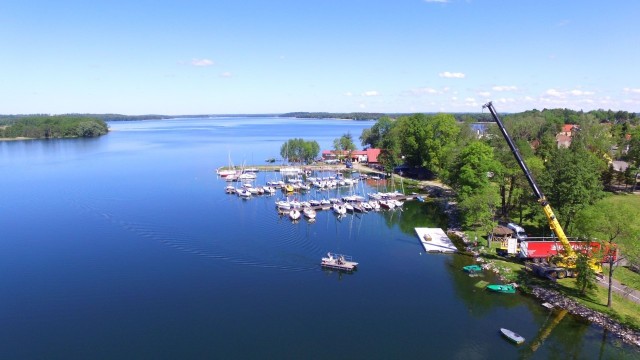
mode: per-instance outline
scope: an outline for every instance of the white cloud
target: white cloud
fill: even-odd
[[[629,93],[631,93],[640,94],[640,88],[623,88],[624,92]]]
[[[591,91],[586,91],[578,89],[576,89],[565,91],[561,91],[554,89],[549,89],[544,93],[547,95],[558,98],[565,98],[569,96],[573,96],[577,97],[584,96],[590,96],[595,94],[595,92]]]
[[[437,90],[432,88],[424,87],[422,88],[416,88],[411,90],[412,93],[416,95],[429,94],[436,94],[441,93]]]
[[[444,71],[446,72],[439,73],[439,76],[445,78],[464,78],[466,74],[458,72],[451,73],[453,72]]]
[[[349,97],[353,96],[352,92],[347,92],[343,94],[345,95],[343,96],[348,96]]]
[[[191,59],[193,60],[189,63],[193,66],[201,67],[205,67],[214,65],[214,63],[212,60],[208,59]]]
[[[362,94],[362,96],[370,97],[371,96],[378,96],[380,95],[378,91],[372,90],[371,91],[367,91]]]
[[[486,97],[490,97],[491,95],[491,93],[486,91],[482,91],[477,93],[479,96]]]
[[[501,98],[494,101],[505,104],[508,103],[514,103],[515,101],[515,99],[511,98]]]
[[[447,3],[450,1],[448,0],[424,0],[424,2],[431,3]]]
[[[544,93],[550,96],[557,97],[561,97],[563,96],[561,92],[555,89],[549,89]]]
[[[578,90],[570,90],[569,93],[574,96],[586,96],[593,95],[594,93],[594,92]]]
[[[518,88],[515,86],[494,86],[491,88],[495,91],[501,92],[506,91],[516,91]]]
[[[228,78],[232,77],[232,73],[230,72],[223,72],[219,75],[221,76],[219,77]]]

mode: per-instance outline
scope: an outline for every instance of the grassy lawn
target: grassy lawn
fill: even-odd
[[[628,268],[623,266],[619,266],[614,268],[614,272],[613,277],[624,285],[630,287],[634,289],[640,289],[640,274],[632,271]],[[608,272],[608,269],[605,269],[605,272]]]
[[[588,292],[585,296],[581,295],[579,291],[576,287],[575,279],[565,278],[557,282],[558,289],[566,295],[589,308],[609,315],[624,324],[636,329],[640,329],[640,304],[634,302],[622,297],[616,293],[612,293],[612,310],[606,307],[608,291],[606,287],[600,286],[593,290]]]
[[[519,260],[512,257],[503,257],[496,255],[496,250],[499,246],[499,242],[493,242],[490,247],[486,247],[486,239],[482,239],[485,246],[480,255],[489,262],[493,263],[508,280],[517,282],[525,292],[531,286],[536,285],[546,287],[552,287],[583,305],[591,309],[607,314],[622,323],[640,331],[640,305],[621,296],[616,293],[612,293],[613,309],[606,308],[607,298],[607,288],[602,286],[590,291],[584,297],[576,287],[575,279],[568,278],[560,280],[555,284],[546,279],[542,279],[534,276],[525,270],[524,264]],[[640,288],[640,275],[624,267],[617,267],[614,272],[614,277],[623,284],[637,289]]]

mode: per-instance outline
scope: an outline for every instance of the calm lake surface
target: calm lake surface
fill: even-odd
[[[301,219],[297,224],[277,214],[274,202],[280,195],[243,200],[223,192],[226,183],[216,177],[215,168],[233,163],[262,165],[268,157],[279,158],[280,146],[291,137],[318,141],[323,149],[331,149],[333,140],[349,131],[357,142],[362,129],[372,126],[372,122],[270,118],[264,117],[112,122],[110,134],[97,139],[0,142],[1,195],[0,208],[0,359],[57,359],[312,358],[367,359],[422,358],[447,359],[547,358],[606,359],[637,358],[639,353],[600,329],[566,316],[556,325],[557,315],[524,296],[487,293],[475,284],[493,279],[470,277],[459,269],[473,260],[461,255],[426,255],[421,247],[413,227],[446,227],[446,222],[431,205],[407,201],[404,211],[370,213],[337,219],[330,211],[319,212],[315,224]],[[361,266],[353,275],[320,270],[319,260],[328,250],[352,255]],[[512,328],[528,340],[518,347],[499,337],[499,327]],[[276,179],[276,173],[260,173],[258,183]],[[359,192],[375,191],[380,184],[369,182]]]

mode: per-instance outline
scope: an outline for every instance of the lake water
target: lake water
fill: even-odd
[[[0,211],[0,359],[66,359],[303,358],[376,359],[409,358],[461,359],[540,358],[618,359],[635,357],[639,354],[600,329],[566,316],[556,325],[557,316],[525,296],[488,293],[475,284],[492,278],[472,278],[459,269],[473,260],[462,255],[424,255],[413,227],[445,227],[435,207],[408,201],[402,211],[350,215],[338,220],[330,211],[320,212],[315,223],[291,221],[275,212],[274,197],[260,197],[245,201],[223,192],[226,183],[216,177],[215,169],[228,163],[264,165],[264,158],[279,157],[280,146],[291,137],[318,141],[323,149],[331,149],[333,139],[350,132],[357,144],[361,131],[373,122],[268,118],[215,118],[110,123],[111,133],[98,139],[0,142],[0,168],[2,172]],[[361,266],[353,275],[321,270],[318,261],[328,250],[352,255]],[[499,337],[500,326],[515,330],[528,340],[518,347]],[[371,181],[356,191],[373,191],[380,185]],[[260,173],[259,182],[275,179],[276,174]]]

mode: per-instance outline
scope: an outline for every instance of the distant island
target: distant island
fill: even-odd
[[[370,113],[364,112],[342,113],[318,112],[292,112],[279,115],[281,117],[305,118],[320,119],[329,118],[355,120],[377,120],[385,116],[394,119],[403,116],[412,115],[407,113]],[[488,113],[453,113],[453,114],[457,121],[489,122],[493,121]]]
[[[95,117],[72,115],[60,115],[56,116],[42,115],[30,115],[28,116],[22,116],[4,117],[0,118],[0,139],[10,140],[13,139],[39,139],[62,138],[97,137],[108,133],[108,128],[106,123],[102,119]]]

